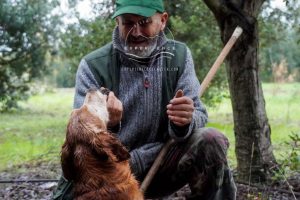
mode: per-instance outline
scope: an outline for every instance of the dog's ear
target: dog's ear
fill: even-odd
[[[118,144],[112,144],[110,148],[97,149],[96,154],[97,152],[97,158],[101,160],[102,161],[107,161],[109,158],[109,154],[110,152],[114,155],[116,159],[115,161],[117,162],[121,162],[129,159],[130,157],[130,155],[126,148],[124,148],[121,144],[121,146]]]
[[[110,139],[109,138],[109,143],[107,143],[103,145],[103,141],[102,141],[102,145],[98,145],[101,144],[101,143],[94,143],[94,149],[97,153],[97,157],[104,161],[107,161],[109,158],[109,156],[113,156],[117,159],[114,161],[119,162],[121,162],[129,159],[130,157],[130,155],[126,148],[115,138],[112,135]]]
[[[109,137],[110,137],[109,142],[110,140],[110,147],[111,151],[115,156],[118,159],[115,161],[119,162],[123,162],[121,161],[128,160],[130,157],[130,155],[127,149],[122,144],[118,138],[111,133],[108,133]]]
[[[73,154],[72,147],[65,142],[62,147],[61,154],[61,163],[63,174],[66,179],[71,180],[74,178],[74,173],[75,171],[73,167]]]
[[[130,157],[130,155],[127,149],[122,145],[120,141],[115,138],[114,137],[114,141],[111,145],[111,149],[112,153],[116,156],[117,160],[117,162],[121,162],[129,159]]]
[[[94,140],[91,144],[92,149],[94,154],[95,154],[96,157],[102,161],[107,161],[109,158],[109,153],[106,148],[101,145],[101,141],[100,143],[99,140]]]
[[[109,158],[108,152],[104,151],[106,150],[104,149],[100,148],[102,149],[94,149],[95,154],[96,152],[96,157],[102,161],[104,161],[104,162],[108,160]]]
[[[96,134],[94,138],[91,143],[91,144],[95,152],[96,151],[97,152],[97,156],[103,159],[105,158],[114,157],[116,158],[115,162],[119,162],[130,159],[130,155],[126,148],[122,145],[120,141],[110,133],[104,131],[97,135]]]
[[[105,141],[106,142],[102,141],[102,144],[107,147],[107,150],[111,152],[115,157],[117,159],[114,161],[118,162],[121,162],[129,159],[130,157],[130,155],[128,151],[122,144],[120,141],[116,136],[109,132],[106,132],[102,135]]]

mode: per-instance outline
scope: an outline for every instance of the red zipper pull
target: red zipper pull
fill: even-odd
[[[144,80],[144,86],[146,89],[150,87],[150,83],[147,76],[146,76]]]

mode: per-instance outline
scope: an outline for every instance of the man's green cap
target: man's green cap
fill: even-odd
[[[163,1],[161,0],[116,0],[116,10],[112,18],[114,18],[118,16],[126,13],[130,14],[134,14],[142,16],[147,17],[153,16],[156,12],[161,12],[161,13],[165,11],[164,8]]]

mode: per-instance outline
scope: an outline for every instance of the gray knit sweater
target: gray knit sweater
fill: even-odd
[[[121,65],[119,92],[118,97],[123,105],[123,117],[121,123],[121,128],[117,135],[121,141],[127,148],[130,152],[131,156],[130,164],[134,173],[137,177],[142,177],[150,167],[160,150],[163,144],[155,140],[158,134],[164,134],[158,132],[161,109],[161,105],[162,81],[162,58],[153,60],[146,65],[142,65],[132,61],[124,54],[121,57]],[[198,97],[200,89],[200,85],[195,73],[194,66],[190,50],[188,48],[184,71],[178,81],[176,90],[183,89],[185,95],[190,97],[194,102],[195,109],[192,122],[187,129],[182,137],[178,137],[176,126],[171,126],[170,122],[166,122],[168,125],[169,135],[178,141],[183,141],[197,128],[203,127],[207,121],[207,114],[206,110]],[[76,81],[74,103],[74,108],[79,108],[83,103],[86,92],[89,88],[101,87],[94,77],[89,67],[83,58],[79,65],[76,77]],[[119,39],[117,27],[113,33],[113,47],[124,53],[123,47]],[[158,42],[158,46],[161,46],[167,41],[163,33]],[[146,77],[151,85],[146,89],[144,83]]]

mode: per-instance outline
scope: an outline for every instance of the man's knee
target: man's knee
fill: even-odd
[[[199,128],[201,129],[196,129],[192,135],[189,143],[192,145],[206,145],[219,146],[226,151],[229,147],[229,142],[226,136],[218,130],[214,128]]]
[[[227,166],[226,152],[229,146],[228,139],[221,132],[216,129],[212,128],[203,128],[196,130],[190,138],[187,144],[188,146],[188,150],[181,159],[178,166],[178,170],[182,177],[186,177],[183,175],[187,175],[186,178],[191,188],[193,195],[198,199],[209,199],[208,196],[213,196],[217,194],[217,192],[222,192],[220,189],[224,183],[224,175],[225,177],[225,183],[229,182],[226,186],[225,190],[229,190],[227,196],[231,196],[235,194],[234,183],[231,176],[227,173],[229,169]]]
[[[205,165],[218,165],[227,163],[226,153],[229,146],[229,143],[227,138],[219,130],[212,128],[200,128],[202,129],[197,129],[189,139],[188,144],[189,148],[188,153],[190,155],[195,159],[199,161],[200,160],[202,164],[201,163],[202,166],[205,162]]]

